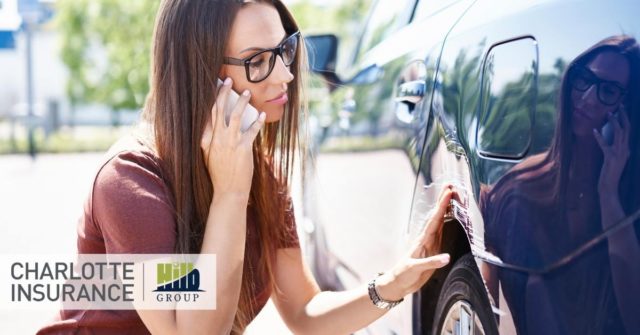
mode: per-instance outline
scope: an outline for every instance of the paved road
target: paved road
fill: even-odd
[[[72,254],[76,252],[76,223],[96,172],[102,159],[102,154],[73,154],[69,155],[41,155],[34,161],[24,156],[0,156],[0,254],[38,253],[51,253]],[[318,167],[321,171],[321,186],[316,191],[324,204],[320,209],[326,215],[327,233],[332,248],[344,259],[354,259],[354,251],[362,254],[362,250],[355,250],[351,239],[363,231],[369,231],[375,218],[353,217],[334,217],[330,215],[346,205],[351,206],[355,203],[347,199],[361,199],[355,204],[386,203],[383,199],[362,199],[367,193],[349,194],[343,191],[345,183],[362,183],[361,191],[386,187],[384,194],[392,198],[402,198],[407,188],[411,190],[411,180],[391,185],[368,185],[371,176],[366,174],[368,164],[367,159],[382,159],[368,154],[360,154],[359,158],[364,167],[353,163],[349,155],[327,155],[318,157]],[[25,312],[0,310],[0,323],[9,334],[31,334],[49,319],[55,311],[33,311]],[[290,334],[270,301],[246,332],[250,335],[261,334]],[[298,225],[303,221],[299,217],[302,208],[299,183],[294,183],[292,192]],[[388,258],[385,263],[392,264],[394,256],[376,253],[376,245],[372,242],[370,251],[364,254],[381,258]],[[350,264],[361,273],[374,273],[374,269],[366,268],[368,261]],[[386,152],[384,162],[398,161],[392,152]],[[387,225],[392,221],[382,215],[378,220]],[[362,215],[366,210],[353,211]],[[341,197],[326,197],[341,193]],[[372,237],[370,232],[369,238],[376,240],[378,236]],[[389,228],[378,230],[389,232]],[[405,169],[404,165],[396,169]]]
[[[75,226],[82,209],[82,204],[91,182],[92,176],[100,160],[101,154],[84,154],[80,155],[41,155],[35,161],[25,156],[0,156],[0,254],[72,254],[76,252],[76,237]],[[0,323],[7,334],[32,334],[52,316],[55,311],[47,310],[19,311],[0,310]]]

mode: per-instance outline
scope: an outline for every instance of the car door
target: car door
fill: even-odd
[[[441,300],[444,289],[420,296],[426,302],[440,299],[445,311],[423,330],[427,333],[441,325],[477,324],[473,320],[487,310],[492,310],[501,334],[637,333],[639,329],[630,316],[639,291],[627,279],[638,274],[638,228],[632,225],[637,209],[638,192],[623,184],[634,183],[636,172],[628,172],[620,187],[627,187],[626,198],[619,201],[624,209],[617,222],[628,232],[614,242],[602,212],[610,206],[601,201],[617,195],[599,191],[596,186],[597,179],[573,179],[573,193],[561,188],[569,170],[556,164],[576,159],[556,143],[573,143],[580,134],[576,127],[567,125],[566,112],[583,122],[593,117],[565,107],[568,91],[576,110],[602,99],[597,92],[598,80],[587,80],[588,85],[576,86],[574,78],[593,78],[588,74],[577,77],[571,69],[589,64],[594,58],[582,57],[605,41],[636,47],[633,41],[640,28],[632,13],[638,12],[637,3],[626,1],[607,4],[596,1],[537,1],[531,2],[477,1],[449,34],[442,52],[431,111],[434,122],[429,128],[412,216],[417,221],[435,200],[434,193],[422,191],[446,182],[454,183],[460,196],[453,206],[458,230],[447,236],[454,261],[469,253],[475,257],[474,269],[482,275],[477,294],[467,293],[449,302]],[[451,316],[446,310],[459,302],[472,307],[469,312]],[[576,160],[572,174],[588,171],[589,159]],[[573,147],[569,152],[598,153],[602,150],[592,142],[590,147]],[[616,64],[597,68],[603,78],[620,69]],[[593,88],[586,99],[577,93],[585,86]],[[616,272],[616,264],[627,264],[628,273]],[[638,94],[636,90],[625,103],[632,105]],[[632,70],[628,72],[633,84],[639,74]],[[611,249],[625,244],[624,251]],[[590,205],[579,205],[589,197]],[[601,123],[594,130],[602,132]]]
[[[320,146],[313,186],[316,199],[314,220],[327,243],[333,260],[326,262],[331,271],[336,271],[343,287],[350,288],[366,282],[378,272],[388,270],[404,255],[408,248],[407,229],[428,114],[428,110],[439,53],[445,36],[452,24],[472,1],[423,1],[418,4],[414,1],[396,1],[380,0],[373,8],[348,71],[337,74],[343,78],[351,78],[332,92],[332,106],[337,115],[337,120]],[[411,333],[412,302],[407,302],[368,328],[376,333]]]
[[[393,85],[405,63],[403,56],[384,46],[409,23],[416,1],[412,0],[393,1],[379,0],[373,7],[347,70],[337,74],[344,78],[350,78],[349,83],[332,91],[331,108],[337,117],[319,148],[319,155],[316,161],[314,186],[316,223],[322,230],[331,252],[339,261],[340,267],[329,271],[337,271],[342,285],[347,288],[355,287],[372,278],[379,272],[389,269],[398,257],[398,241],[401,237],[402,226],[408,219],[410,203],[415,175],[405,149],[410,132],[397,126],[394,112]]]

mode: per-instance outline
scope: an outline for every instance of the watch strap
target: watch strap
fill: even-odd
[[[395,301],[390,300],[386,300],[380,297],[379,293],[376,288],[375,282],[377,278],[384,273],[379,273],[377,277],[371,280],[368,285],[368,291],[369,297],[374,305],[375,306],[382,309],[389,310],[394,307],[401,303],[404,299],[403,297],[399,300]]]

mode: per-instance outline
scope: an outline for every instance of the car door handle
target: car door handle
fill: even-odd
[[[396,102],[403,102],[413,104],[415,105],[423,99],[425,93],[425,89],[426,85],[424,81],[417,80],[415,81],[411,81],[400,84],[395,98]]]

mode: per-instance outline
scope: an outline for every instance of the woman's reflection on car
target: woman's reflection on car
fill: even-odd
[[[516,165],[496,183],[483,188],[481,204],[486,226],[485,236],[487,248],[506,263],[529,269],[543,269],[579,248],[640,208],[640,47],[634,38],[622,34],[602,40],[574,59],[565,71],[560,85],[556,129],[550,150],[528,158]],[[490,266],[488,287],[496,300],[499,284],[512,313],[519,334],[640,334],[640,320],[635,314],[640,308],[640,228],[637,221],[619,230],[563,266],[548,272],[524,272]]]

